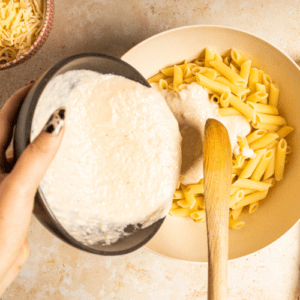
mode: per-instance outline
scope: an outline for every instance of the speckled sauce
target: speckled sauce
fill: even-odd
[[[42,190],[51,208],[62,225],[78,240],[86,244],[103,243],[110,244],[125,234],[124,229],[128,224],[148,226],[168,213],[179,176],[181,161],[181,138],[176,120],[166,104],[163,97],[156,91],[123,77],[112,75],[105,75],[90,71],[71,71],[56,77],[47,85],[38,103],[34,116],[32,131],[32,139],[36,136],[49,116],[50,112],[61,106],[66,106],[66,131],[60,148],[41,184]]]
[[[251,127],[244,116],[233,116],[223,117],[218,114],[219,105],[211,102],[207,92],[197,83],[193,82],[184,89],[178,92],[166,89],[159,89],[158,85],[154,83],[151,84],[153,88],[159,91],[164,97],[169,107],[176,118],[179,124],[180,131],[182,136],[182,164],[180,181],[184,184],[191,184],[198,183],[203,177],[203,148],[205,125],[207,119],[211,118],[219,120],[227,129],[229,136],[233,153],[239,154],[238,137],[244,137],[250,133]],[[250,148],[245,154],[250,157],[254,153]]]

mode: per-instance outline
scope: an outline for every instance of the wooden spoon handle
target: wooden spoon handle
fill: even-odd
[[[232,158],[230,142],[226,128],[218,121],[214,119],[208,119],[205,126],[204,155],[204,187],[206,214],[208,245],[208,300],[227,300],[227,271],[228,249],[228,231],[229,209],[230,192],[232,168]]]

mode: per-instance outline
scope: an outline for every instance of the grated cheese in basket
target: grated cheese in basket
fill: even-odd
[[[20,56],[30,48],[37,38],[43,26],[43,0],[0,0],[0,64],[3,63],[9,62]]]

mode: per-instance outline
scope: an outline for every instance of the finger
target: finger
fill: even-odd
[[[0,241],[0,253],[2,248],[8,247],[7,251],[20,248],[20,241],[24,241],[30,222],[31,215],[33,208],[34,198],[38,186],[40,182],[51,162],[57,152],[63,136],[64,130],[64,108],[57,110],[51,117],[42,131],[37,137],[25,150],[18,160],[11,173],[7,175],[0,187]]]
[[[33,197],[46,171],[57,152],[62,139],[64,128],[65,108],[63,107],[56,110],[51,116],[42,131],[38,136],[26,149],[18,160],[9,177],[14,182],[21,186],[25,194]]]
[[[0,297],[9,286],[18,274],[24,265],[27,260],[29,256],[30,250],[28,240],[26,239],[24,244],[19,254],[16,258],[13,263],[3,277],[0,276]]]
[[[9,145],[12,137],[14,127],[16,123],[17,119],[21,106],[24,100],[34,83],[33,81],[26,86],[22,88],[12,95],[6,103],[0,112],[0,130],[1,128],[0,137],[0,167],[2,166],[5,159],[5,151]]]

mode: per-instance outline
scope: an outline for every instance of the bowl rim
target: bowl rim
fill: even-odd
[[[239,29],[227,26],[199,24],[200,25],[192,25],[182,26],[166,30],[149,37],[134,46],[124,53],[121,57],[123,61],[126,57],[128,55],[133,51],[142,46],[153,39],[157,38],[158,37],[172,32],[196,28],[212,28],[225,29],[233,31],[238,32],[254,37],[258,39],[262,42],[266,44],[275,48],[280,52],[295,65],[300,72],[300,66],[286,53],[278,47],[272,43],[254,34],[248,32],[244,30]]]
[[[43,46],[47,39],[53,26],[54,17],[55,9],[55,1],[53,0],[46,0],[44,1],[44,5],[46,8],[45,17],[43,26],[36,40],[27,51],[20,56],[9,62],[2,64],[0,64],[0,71],[8,69],[18,65],[24,62],[28,59],[35,55],[38,50]],[[50,32],[46,32],[46,29],[50,30],[48,31]],[[47,37],[43,40],[42,39],[43,37]],[[53,12],[52,14],[50,13]]]
[[[49,81],[59,70],[69,63],[77,59],[85,57],[99,57],[115,61],[128,67],[138,75],[144,83],[145,86],[150,87],[150,86],[146,79],[134,68],[129,64],[122,60],[105,54],[97,53],[83,53],[71,56],[70,56],[60,61],[42,75],[32,95],[31,101],[27,109],[26,118],[21,121],[18,119],[15,132],[14,141],[14,156],[16,160],[20,157],[22,153],[30,142],[30,138],[32,125],[35,109],[41,95]],[[154,236],[161,226],[165,219],[166,218],[162,218],[151,225],[156,225],[153,232],[138,244],[125,250],[113,251],[96,250],[78,241],[70,234],[64,228],[58,220],[46,200],[40,187],[39,186],[35,197],[34,210],[34,214],[45,227],[65,242],[72,246],[84,251],[95,254],[107,256],[123,255],[124,254],[130,253],[140,248],[148,242]],[[50,222],[40,217],[38,212],[42,211],[46,212],[46,214],[50,221]],[[23,135],[19,134],[20,128],[24,128],[25,133]]]
[[[286,53],[278,47],[270,42],[256,35],[243,30],[227,26],[215,25],[200,24],[196,25],[192,25],[182,26],[163,31],[152,36],[142,41],[131,48],[121,56],[121,59],[126,60],[127,55],[131,54],[131,52],[143,46],[147,43],[159,37],[173,32],[190,29],[201,28],[211,28],[220,29],[224,30],[224,29],[245,34],[246,36],[254,37],[259,40],[263,43],[269,46],[274,48],[283,55],[300,71],[300,66]],[[300,216],[297,221],[278,238],[269,244],[253,252],[239,257],[233,258],[227,260],[234,262],[242,259],[247,258],[258,253],[258,252],[268,248],[278,241],[296,226],[300,223]],[[198,261],[190,261],[176,258],[165,255],[148,248],[146,244],[144,247],[149,251],[158,255],[169,259],[183,262],[187,263],[198,264],[208,264],[208,262]]]

